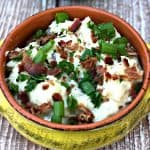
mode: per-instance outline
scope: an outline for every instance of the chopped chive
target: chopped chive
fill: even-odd
[[[36,63],[42,63],[46,60],[48,51],[52,50],[52,49],[54,45],[54,40],[51,40],[39,49],[37,54],[36,55],[33,60],[35,64]]]
[[[68,96],[67,101],[67,105],[69,110],[71,111],[75,111],[77,107],[77,101],[74,96],[70,95],[72,96]]]
[[[29,77],[29,76],[25,74],[20,73],[16,80],[17,81],[21,81],[22,82],[30,78]]]
[[[81,54],[80,60],[83,61],[87,59],[88,57],[92,57],[93,55],[93,54],[92,50],[88,49],[86,49],[82,55]]]
[[[53,112],[55,116],[59,116],[63,117],[64,115],[64,103],[61,99],[61,101],[54,101],[53,106]]]
[[[13,95],[16,95],[17,94],[19,89],[18,85],[11,82],[8,82],[8,86]]]
[[[69,62],[66,61],[66,60],[62,60],[64,61],[59,62],[58,67],[62,69],[62,71],[68,74],[69,74],[74,71],[74,65]]]
[[[95,89],[92,83],[88,81],[82,81],[79,83],[79,87],[83,90],[82,91],[88,95],[95,91]]]
[[[70,85],[66,82],[61,82],[61,85],[68,89],[69,87],[70,89]]]
[[[69,19],[69,15],[67,13],[63,12],[58,12],[60,13],[56,13],[55,18],[57,24],[60,23],[62,23]]]
[[[94,92],[90,94],[91,100],[94,105],[95,108],[98,108],[101,104],[103,100],[101,94],[98,92]]]
[[[57,116],[53,114],[51,118],[51,122],[60,123],[62,123],[62,116]]]

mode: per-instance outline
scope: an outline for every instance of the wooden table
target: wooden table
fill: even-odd
[[[94,7],[101,8],[118,15],[123,18],[131,24],[141,35],[146,42],[150,42],[150,0],[56,0],[58,1],[53,0],[49,0],[44,4],[42,6],[41,0],[1,0],[0,3],[0,40],[6,37],[9,31],[26,18],[39,11],[45,9],[45,7],[49,8],[53,8],[57,6],[72,5],[86,5]],[[130,134],[120,141],[100,150],[150,150],[150,116],[149,114]],[[30,142],[23,137],[13,129],[6,119],[0,116],[0,150],[46,150],[43,148]]]

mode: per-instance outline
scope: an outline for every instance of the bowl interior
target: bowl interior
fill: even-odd
[[[30,17],[22,23],[15,28],[7,37],[1,49],[0,54],[0,82],[1,88],[11,105],[19,112],[26,117],[40,124],[50,127],[50,128],[54,128],[66,130],[82,130],[91,129],[105,125],[111,123],[116,120],[121,118],[122,117],[134,108],[139,102],[144,94],[146,89],[148,85],[148,79],[150,70],[149,63],[149,59],[146,46],[144,42],[141,38],[139,34],[127,23],[118,17],[102,10],[88,7],[78,6],[69,6],[67,7],[63,7],[52,9],[47,10]],[[136,48],[140,58],[145,74],[144,73],[144,78],[143,85],[141,90],[135,99],[134,99],[132,103],[116,114],[101,121],[94,123],[83,125],[63,125],[49,122],[39,118],[31,114],[26,111],[15,101],[13,97],[10,93],[5,82],[4,76],[5,68],[5,51],[13,49],[18,46],[23,46],[25,41],[34,33],[37,29],[46,28],[54,18],[56,12],[63,12],[61,11],[67,12],[71,18],[73,18],[77,17],[82,19],[87,16],[90,16],[94,22],[98,23],[107,22],[112,22],[120,33],[123,35],[128,38],[132,45]]]

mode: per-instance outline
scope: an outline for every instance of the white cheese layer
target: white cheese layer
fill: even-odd
[[[49,80],[47,81],[42,82],[37,85],[29,94],[30,100],[33,104],[42,105],[40,104],[51,102],[51,104],[53,103],[52,96],[55,93],[59,93],[65,100],[66,96],[66,88],[60,85],[60,84],[55,77],[51,76],[48,76]],[[43,90],[43,86],[45,85],[46,85],[50,86],[48,88]]]
[[[76,33],[77,33],[77,35],[81,41],[81,42],[85,44],[85,47],[90,49],[91,48],[93,47],[94,48],[98,47],[98,45],[99,47],[98,42],[94,43],[93,42],[91,38],[91,31],[90,27],[89,29],[87,25],[90,20],[91,22],[91,18],[90,17],[86,17],[82,22],[80,27]]]

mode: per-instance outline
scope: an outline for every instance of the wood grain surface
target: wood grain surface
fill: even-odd
[[[5,38],[10,31],[18,24],[26,18],[46,8],[52,8],[57,6],[72,5],[85,5],[100,8],[108,11],[120,16],[132,25],[141,35],[146,42],[150,42],[150,0],[56,0],[58,1],[52,0],[44,0],[46,3],[42,5],[42,0],[0,0],[0,39]],[[127,136],[123,139],[114,144],[99,150],[150,150],[150,114]],[[32,143],[23,137],[13,129],[6,119],[0,116],[0,150],[46,150],[46,149]]]

